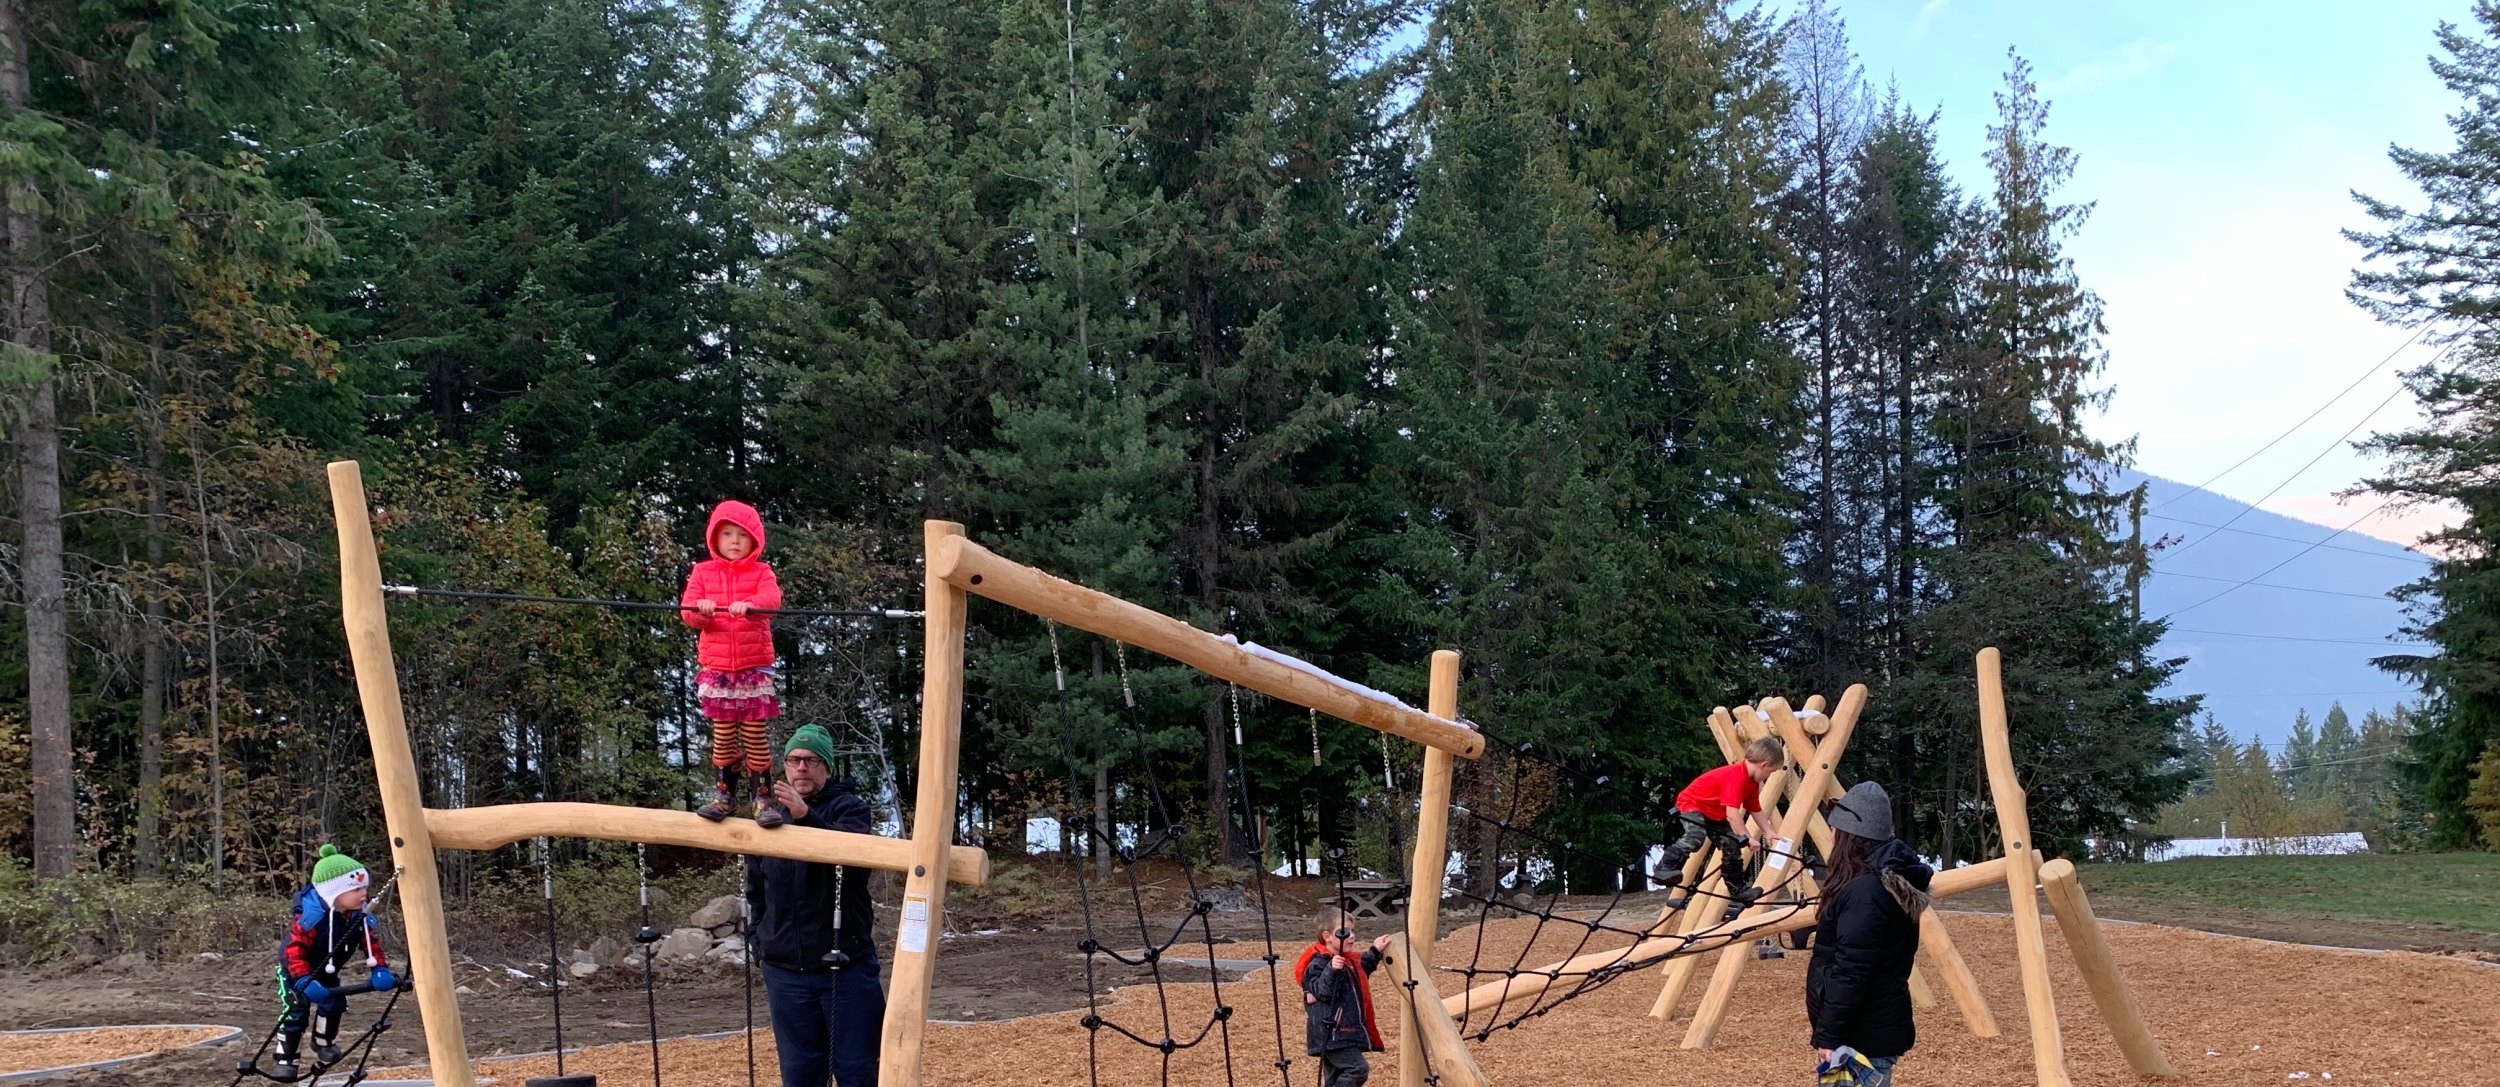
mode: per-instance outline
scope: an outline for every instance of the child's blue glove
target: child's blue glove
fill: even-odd
[[[296,984],[298,994],[307,1002],[316,1003],[323,1001],[330,995],[329,989],[314,978],[307,976]]]
[[[1817,1063],[1817,1082],[1820,1087],[1855,1087],[1862,1079],[1871,1077],[1874,1069],[1870,1061],[1850,1047],[1843,1046],[1833,1051],[1829,1061]]]
[[[369,977],[370,984],[375,992],[389,992],[395,989],[397,980],[394,974],[387,967],[376,967],[371,970]]]

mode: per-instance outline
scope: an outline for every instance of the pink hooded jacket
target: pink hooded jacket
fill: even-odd
[[[751,506],[734,500],[721,502],[710,515],[706,531],[707,549],[713,557],[694,565],[681,598],[681,618],[698,631],[698,665],[703,668],[733,671],[772,665],[775,655],[769,616],[734,617],[727,612],[728,605],[743,600],[756,609],[779,609],[783,600],[772,567],[761,560],[766,538],[759,515]],[[736,524],[755,540],[753,552],[735,561],[720,558],[715,541],[723,524]],[[696,602],[710,598],[717,608],[709,618],[694,609]]]

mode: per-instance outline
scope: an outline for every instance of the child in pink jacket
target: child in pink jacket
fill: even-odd
[[[712,722],[716,795],[696,812],[712,822],[727,818],[736,808],[738,770],[742,764],[749,775],[755,803],[755,822],[767,828],[788,823],[788,813],[770,793],[771,752],[767,723],[781,714],[769,614],[783,603],[774,572],[760,557],[766,542],[760,517],[751,506],[734,500],[721,502],[708,518],[706,537],[710,558],[693,566],[681,600],[683,621],[699,631],[697,693],[702,713]]]

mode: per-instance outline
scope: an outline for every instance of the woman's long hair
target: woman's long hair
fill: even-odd
[[[1833,833],[1832,849],[1823,886],[1826,893],[1836,892],[1861,876],[1873,871],[1873,858],[1883,841],[1858,836],[1849,832],[1835,829]]]

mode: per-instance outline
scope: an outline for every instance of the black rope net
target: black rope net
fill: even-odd
[[[1582,799],[1613,804],[1623,811],[1659,811],[1658,801],[1545,754],[1529,743],[1499,740],[1475,722],[1465,722],[1495,741],[1484,760],[1461,763],[1468,778],[1453,793],[1478,802],[1453,804],[1459,841],[1490,841],[1479,857],[1519,859],[1514,871],[1444,883],[1444,896],[1475,904],[1473,947],[1467,963],[1434,966],[1467,989],[1498,982],[1500,998],[1469,1009],[1457,1020],[1461,1038],[1478,1042],[1519,1027],[1628,975],[1681,956],[1702,954],[1747,941],[1815,904],[1817,896],[1800,892],[1809,859],[1797,847],[1776,844],[1753,864],[1774,864],[1782,875],[1762,892],[1763,911],[1741,918],[1727,889],[1684,888],[1687,910],[1722,910],[1722,918],[1679,935],[1666,932],[1667,917],[1632,923],[1620,919],[1626,896],[1649,890],[1648,879],[1616,880],[1604,903],[1566,906],[1562,880],[1538,877],[1531,869],[1540,861],[1554,872],[1619,868],[1542,825],[1549,806],[1535,799],[1567,779]],[[1114,642],[1126,736],[1142,774],[1155,822],[1126,846],[1107,834],[1107,813],[1078,811],[1089,788],[1074,728],[1058,624],[1048,623],[1062,747],[1072,800],[1061,816],[1080,858],[1107,850],[1121,861],[1122,876],[1102,885],[1083,862],[1073,865],[1084,926],[1088,1083],[1100,1086],[1105,1039],[1125,1042],[1159,1054],[1160,1083],[1172,1083],[1176,1055],[1207,1046],[1220,1053],[1224,1083],[1239,1084],[1232,1034],[1237,1007],[1227,1002],[1211,915],[1216,907],[1200,879],[1200,865],[1155,773],[1123,643]],[[1275,1083],[1290,1087],[1293,1062],[1286,1044],[1283,956],[1277,952],[1263,852],[1251,871],[1271,1004]],[[1177,1021],[1170,986],[1195,983],[1165,974],[1172,950],[1188,942],[1202,948],[1211,1004],[1203,1019]],[[1146,970],[1154,995],[1125,1016],[1113,1016],[1102,1001],[1102,973],[1111,964]],[[1181,874],[1189,906],[1177,917],[1156,915],[1141,868],[1157,856],[1169,858]],[[1245,756],[1238,687],[1231,689],[1230,761],[1243,812],[1259,811]],[[1515,952],[1497,953],[1486,946],[1493,922],[1524,917],[1533,923]],[[1419,982],[1397,985],[1401,1026],[1410,1038],[1420,1036]],[[1384,743],[1381,778],[1390,803],[1403,813],[1412,804],[1400,793]],[[1327,854],[1340,903],[1345,902],[1349,861],[1343,848]],[[1583,957],[1600,941],[1620,944],[1612,957],[1564,971],[1559,965]],[[1426,1052],[1423,1082],[1443,1082]],[[1545,940],[1549,927],[1569,933],[1562,941]]]
[[[1684,888],[1686,910],[1722,910],[1721,919],[1679,935],[1666,931],[1667,916],[1635,925],[1617,919],[1628,895],[1649,889],[1647,877],[1616,881],[1605,903],[1565,909],[1563,871],[1621,868],[1615,859],[1596,856],[1539,825],[1549,806],[1545,802],[1567,781],[1583,801],[1618,805],[1622,811],[1657,810],[1659,803],[1605,776],[1589,774],[1526,743],[1502,740],[1472,721],[1493,743],[1486,758],[1465,764],[1455,795],[1476,803],[1454,803],[1453,814],[1464,819],[1461,841],[1491,840],[1479,858],[1500,868],[1502,857],[1519,858],[1513,870],[1475,873],[1444,893],[1476,905],[1472,955],[1464,965],[1436,965],[1436,971],[1457,976],[1465,988],[1498,983],[1497,997],[1479,1010],[1472,1001],[1457,1022],[1461,1037],[1484,1042],[1496,1031],[1516,1028],[1619,979],[1680,956],[1700,954],[1738,944],[1814,905],[1818,896],[1800,893],[1808,859],[1796,846],[1773,843],[1754,865],[1772,864],[1781,875],[1761,892],[1766,911],[1741,918],[1728,889]],[[1533,924],[1514,953],[1488,953],[1487,938],[1496,920],[1528,918]],[[1564,970],[1559,967],[1588,954],[1600,940],[1621,942],[1613,957]],[[1568,933],[1563,941],[1546,941],[1549,926]],[[1534,870],[1539,860],[1551,868],[1544,879]],[[1505,883],[1518,889],[1505,896]]]
[[[1231,1022],[1237,1009],[1226,1002],[1221,971],[1216,968],[1217,940],[1210,917],[1216,906],[1200,884],[1198,866],[1156,775],[1127,667],[1126,646],[1115,643],[1128,738],[1144,779],[1157,826],[1141,830],[1136,843],[1099,842],[1121,860],[1126,879],[1107,895],[1090,881],[1083,863],[1074,866],[1086,935],[1078,946],[1084,954],[1087,1013],[1080,1022],[1088,1032],[1088,1083],[1101,1084],[1101,1050],[1106,1034],[1159,1052],[1161,1083],[1171,1083],[1175,1055],[1212,1043],[1221,1054],[1226,1084],[1236,1084]],[[1203,947],[1212,1009],[1202,1023],[1177,1022],[1168,990],[1165,961],[1173,948],[1192,939]],[[1125,1021],[1107,1014],[1101,1000],[1100,974],[1105,961],[1147,970],[1154,994],[1149,1021]],[[1284,1049],[1283,998],[1264,870],[1252,867],[1274,1012],[1275,1069],[1280,1087],[1289,1084],[1291,1060]],[[1182,874],[1190,907],[1177,920],[1152,917],[1140,868],[1155,857],[1168,857]],[[1049,630],[1062,743],[1073,797],[1084,791],[1056,622]],[[1097,812],[1092,819],[1062,818],[1062,825],[1080,827],[1080,855],[1093,853],[1108,821]],[[1119,914],[1122,937],[1114,943],[1096,912]],[[1236,765],[1241,739],[1237,703],[1232,737]],[[1252,804],[1246,773],[1239,779],[1245,806]],[[1133,946],[1124,934],[1134,928]]]

